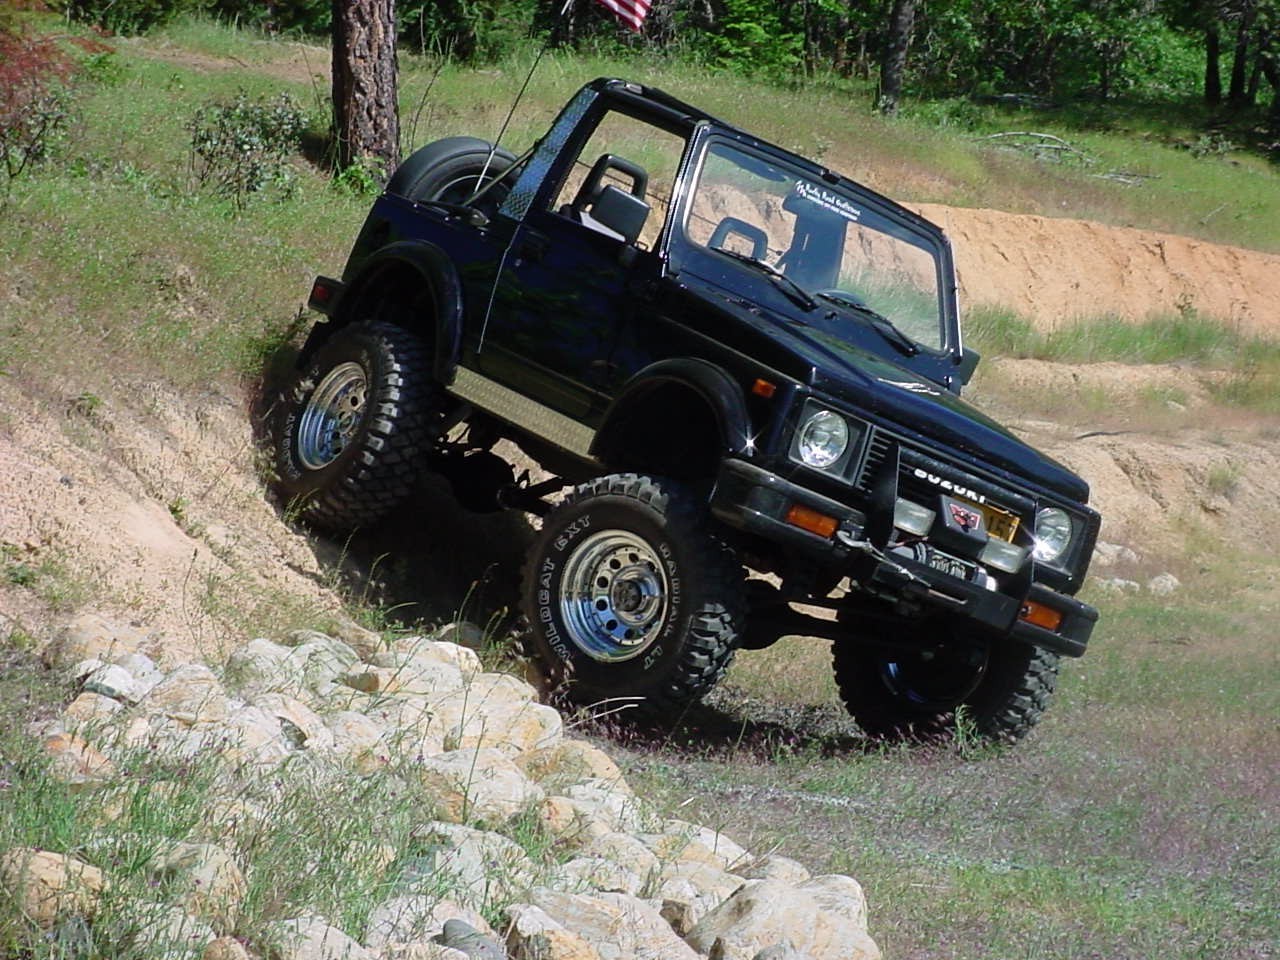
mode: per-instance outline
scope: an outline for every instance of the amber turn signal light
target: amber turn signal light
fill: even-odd
[[[752,385],[752,393],[769,400],[775,393],[777,388],[775,384],[766,380],[757,378]]]
[[[1034,601],[1027,601],[1023,606],[1019,614],[1019,619],[1051,631],[1056,631],[1061,624],[1063,619],[1062,612]]]
[[[787,523],[823,537],[828,538],[834,534],[840,523],[834,518],[799,504],[793,504],[787,512],[785,519]]]

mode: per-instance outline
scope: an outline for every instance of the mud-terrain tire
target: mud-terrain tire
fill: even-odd
[[[281,398],[276,411],[274,437],[277,486],[285,505],[313,524],[332,531],[343,532],[375,523],[409,495],[434,437],[432,427],[437,422],[440,392],[431,379],[429,351],[417,337],[389,323],[355,324],[339,329],[320,347]]]
[[[614,474],[578,486],[546,519],[525,566],[522,603],[530,628],[531,651],[569,699],[586,704],[627,697],[640,714],[653,719],[672,720],[714,686],[732,660],[745,609],[742,569],[730,549],[711,533],[705,505],[676,482],[634,474]]]
[[[509,169],[516,157],[508,151],[498,148],[490,160],[491,143],[472,137],[450,137],[425,145],[409,156],[396,170],[387,185],[386,191],[416,201],[438,200],[453,203],[463,203],[472,195],[482,174],[488,183]],[[506,196],[505,184],[490,190],[476,208],[491,216]]]
[[[848,711],[870,737],[889,740],[928,739],[956,732],[958,710],[963,706],[976,733],[987,741],[1012,744],[1022,739],[1041,718],[1056,686],[1060,657],[1050,651],[1011,641],[992,640],[989,644],[957,645],[934,652],[932,657],[922,653],[889,653],[858,643],[856,636],[833,643],[833,665],[837,686]]]

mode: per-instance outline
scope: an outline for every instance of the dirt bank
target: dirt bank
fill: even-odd
[[[1172,314],[1189,309],[1257,334],[1280,337],[1280,256],[1146,230],[1112,227],[1094,222],[923,204],[919,212],[943,226],[954,246],[963,304],[995,304],[1012,308],[1049,329],[1074,319],[1113,315],[1139,321],[1152,314]]]

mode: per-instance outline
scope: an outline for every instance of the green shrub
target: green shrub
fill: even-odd
[[[96,25],[112,33],[127,36],[138,35],[166,22],[181,14],[201,11],[208,6],[207,0],[67,0],[65,7],[67,18]]]
[[[187,128],[192,134],[192,168],[200,186],[211,185],[220,195],[230,198],[241,208],[251,195],[274,188],[280,196],[290,196],[294,186],[294,175],[288,163],[289,157],[299,149],[301,135],[306,126],[306,115],[292,96],[282,93],[271,99],[250,100],[242,91],[232,102],[213,102],[199,109]]]

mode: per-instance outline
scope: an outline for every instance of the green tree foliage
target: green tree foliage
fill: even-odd
[[[1265,106],[1280,134],[1277,58],[1280,54],[1280,0],[917,0],[904,59],[885,56],[903,45],[892,29],[894,0],[657,0],[640,35],[621,28],[606,8],[592,0],[575,0],[565,18],[559,15],[564,0],[399,0],[396,7],[400,48],[476,64],[502,60],[524,45],[551,42],[576,49],[686,57],[716,68],[781,79],[825,74],[881,81],[882,66],[899,63],[902,96],[948,98],[979,95],[1026,94],[1063,100],[1082,97],[1106,100],[1122,96],[1185,100],[1201,95],[1208,104],[1238,111]],[[65,0],[67,14],[121,33],[139,33],[180,13],[199,10],[262,29],[328,36],[333,0]]]
[[[66,0],[65,9],[68,18],[94,24],[112,33],[127,36],[141,34],[182,14],[202,10],[208,7],[208,0]]]

